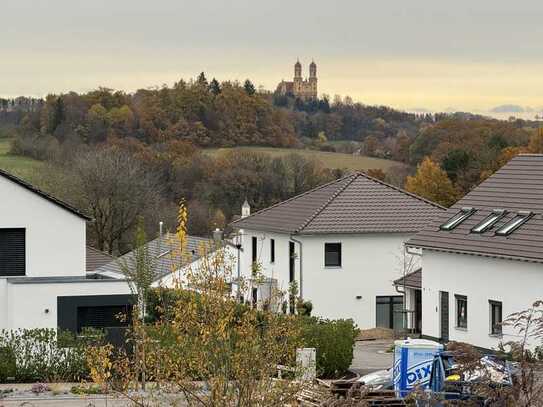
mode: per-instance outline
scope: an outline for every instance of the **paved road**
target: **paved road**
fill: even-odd
[[[385,352],[389,350],[393,342],[392,340],[371,340],[367,341],[357,341],[354,350],[354,357],[350,369],[362,375],[378,370],[387,369],[392,366],[393,358],[393,354]]]

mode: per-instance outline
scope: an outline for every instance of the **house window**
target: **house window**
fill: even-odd
[[[533,214],[531,212],[519,211],[513,219],[501,227],[496,231],[496,235],[505,236],[510,234],[531,218]]]
[[[379,327],[391,329],[399,329],[403,328],[403,296],[376,296],[376,327]]]
[[[502,335],[502,303],[497,301],[489,300],[490,322],[490,333],[493,335]]]
[[[459,295],[455,295],[456,303],[456,327],[459,328],[467,329],[467,321],[468,305],[466,296]]]
[[[341,267],[342,263],[341,247],[341,243],[325,243],[325,267]]]
[[[507,213],[503,210],[494,210],[492,213],[471,229],[472,232],[477,233],[483,233],[488,230]]]
[[[255,263],[257,260],[257,237],[253,236],[252,239],[252,263]]]
[[[469,207],[465,207],[460,210],[460,211],[447,221],[439,227],[442,230],[448,231],[452,230],[461,223],[473,214],[475,211],[473,208]]]
[[[4,229],[0,229],[0,276],[23,276],[26,274],[25,241],[25,228],[6,228]]]
[[[274,263],[275,261],[275,241],[274,239],[270,239],[270,263]]]

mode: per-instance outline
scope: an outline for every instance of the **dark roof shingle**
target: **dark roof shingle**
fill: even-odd
[[[429,222],[442,212],[444,208],[434,203],[373,178],[361,172],[358,172],[321,186],[283,202],[262,210],[250,216],[233,222],[232,226],[242,229],[263,230],[282,233],[299,234],[408,232],[418,232]]]
[[[470,254],[536,262],[543,262],[543,155],[520,155],[514,158],[494,174],[479,185],[423,230],[407,242],[407,246],[450,252]],[[530,211],[535,214],[523,225],[508,236],[495,236],[496,230],[513,219],[518,211]],[[483,233],[471,233],[471,229],[496,209],[503,209],[507,211],[507,215],[496,223],[494,227]],[[463,207],[472,207],[477,211],[451,231],[442,231],[438,227],[459,211]]]
[[[171,235],[167,234],[146,243],[149,256],[155,259],[154,264],[155,281],[173,272],[180,262],[179,256],[171,254],[175,246],[175,240],[171,238]],[[209,251],[214,250],[214,245],[213,240],[205,238],[193,236],[187,236],[187,240],[186,249],[188,258],[183,260],[188,264],[200,258],[202,249]],[[135,263],[135,252],[131,251],[95,270],[94,273],[102,273],[111,272],[119,274],[123,274],[123,267],[133,267]]]
[[[114,257],[90,246],[86,246],[86,272],[92,272],[106,264],[107,264],[115,260]]]
[[[422,268],[418,268],[418,269],[394,281],[394,286],[405,286],[410,288],[421,289],[422,287]]]

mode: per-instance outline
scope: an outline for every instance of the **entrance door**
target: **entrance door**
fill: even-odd
[[[449,292],[440,291],[440,328],[441,340],[444,342],[448,342],[449,338]]]

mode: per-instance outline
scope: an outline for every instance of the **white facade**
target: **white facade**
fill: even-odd
[[[26,275],[30,277],[65,276],[84,276],[86,268],[85,260],[86,254],[86,223],[84,219],[76,215],[12,181],[0,176],[0,228],[26,228]]]
[[[360,329],[376,327],[376,296],[399,296],[393,285],[393,281],[401,277],[403,273],[403,263],[402,258],[403,244],[411,235],[390,233],[376,234],[294,235],[247,230],[245,228],[242,232],[242,248],[240,268],[244,277],[250,278],[253,252],[252,248],[253,236],[257,239],[257,263],[261,265],[265,277],[277,279],[279,288],[286,292],[289,287],[289,244],[294,243],[295,252],[294,269],[294,276],[304,300],[310,300],[313,305],[312,315],[328,318],[352,318]],[[325,243],[341,243],[341,267],[325,267],[324,262],[325,253],[324,248]],[[275,262],[271,261],[271,239],[275,241]]]
[[[63,296],[83,296],[129,294],[126,281],[91,280],[76,282],[42,282],[38,283],[12,282],[6,284],[4,279],[7,306],[4,324],[0,321],[0,325],[3,329],[38,328],[57,328],[57,298]]]
[[[0,229],[25,229],[25,275],[10,276],[0,275],[0,329],[37,328],[57,328],[57,299],[61,296],[76,296],[126,294],[130,293],[128,285],[124,281],[86,280],[86,219],[52,201],[1,175],[0,178]]]
[[[501,302],[503,319],[513,313],[527,309],[537,300],[543,298],[543,272],[541,264],[510,260],[439,252],[423,249],[422,298],[423,315],[422,320],[422,334],[437,338],[441,338],[441,314],[440,291],[449,292],[449,340],[465,342],[488,349],[496,348],[500,341],[506,342],[520,339],[511,327],[503,326],[503,336],[491,335],[490,305],[489,301]],[[456,295],[466,296],[467,300],[467,328],[458,328],[456,321]]]

